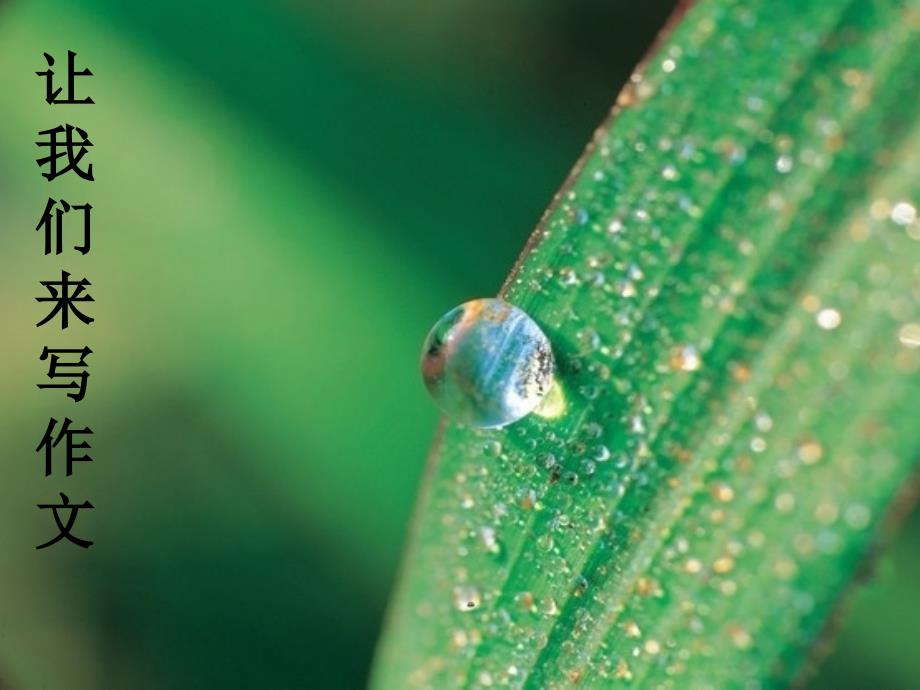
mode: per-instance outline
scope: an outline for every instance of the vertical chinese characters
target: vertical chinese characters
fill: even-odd
[[[35,162],[48,184],[64,176],[72,175],[89,184],[95,180],[91,151],[93,146],[89,133],[79,126],[65,122],[38,132],[36,144],[41,151]],[[76,203],[49,195],[35,229],[42,235],[44,256],[85,257],[91,250],[92,205],[88,202]],[[35,327],[49,330],[49,339],[70,328],[86,328],[95,321],[89,313],[94,299],[90,291],[92,283],[86,276],[76,277],[60,266],[60,276],[38,281],[46,292],[35,299],[43,308],[43,315]],[[68,347],[55,343],[43,347],[37,358],[46,368],[46,381],[36,384],[38,389],[58,395],[57,404],[79,404],[87,395],[90,370],[88,358],[94,353],[89,346]],[[61,422],[52,415],[35,450],[43,459],[45,477],[70,477],[76,463],[90,463],[92,429],[65,416]],[[93,105],[95,100],[78,94],[87,77],[95,76],[89,68],[77,69],[77,53],[68,50],[65,68],[55,69],[56,61],[52,54],[42,53],[47,68],[35,73],[44,80],[46,102],[57,110],[57,106]],[[37,507],[45,516],[49,510],[53,520],[53,536],[35,548],[44,549],[66,541],[85,549],[93,545],[93,541],[79,536],[75,532],[80,511],[96,508],[89,500],[74,502],[62,491],[58,491],[60,502],[38,503]]]

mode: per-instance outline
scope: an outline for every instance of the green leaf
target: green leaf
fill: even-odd
[[[811,650],[880,530],[891,504],[915,469],[920,361],[920,118],[920,3],[822,0],[788,3],[703,0],[686,13],[619,95],[618,104],[544,217],[502,293],[541,323],[554,345],[565,404],[500,430],[475,430],[446,422],[431,458],[408,553],[381,644],[372,685],[377,689],[499,687],[532,689],[569,687],[738,688],[783,687],[808,670]]]

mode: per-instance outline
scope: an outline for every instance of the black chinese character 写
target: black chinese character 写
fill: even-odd
[[[74,245],[74,249],[84,255],[90,251],[91,215],[92,207],[89,203],[72,205],[63,200],[58,201],[49,197],[40,221],[36,227],[36,231],[44,230],[44,253],[48,256],[52,251],[52,235],[54,239],[54,253],[60,255],[63,250],[63,215],[73,210],[81,210],[83,214],[83,241],[81,245]]]
[[[54,78],[55,72],[51,68],[55,63],[54,57],[47,53],[42,54],[50,69],[37,72],[36,75],[45,77],[46,87],[46,102],[50,104],[94,104],[93,98],[75,99],[74,90],[76,77],[87,76],[94,76],[89,68],[77,71],[75,67],[76,52],[68,50],[67,93],[67,98],[63,100],[57,100],[62,91],[62,87],[54,88]]]
[[[78,462],[93,462],[92,457],[86,454],[78,456],[74,455],[74,450],[90,449],[91,447],[88,441],[74,442],[74,436],[81,435],[94,435],[89,426],[82,429],[71,429],[72,420],[65,417],[57,436],[54,436],[54,430],[58,423],[57,419],[51,418],[41,441],[35,450],[40,453],[44,449],[45,465],[45,476],[50,476],[52,472],[52,449],[58,446],[61,441],[66,439],[66,476],[71,476],[73,472],[73,463]]]
[[[39,358],[41,362],[49,359],[49,369],[47,375],[49,379],[70,379],[69,383],[36,384],[39,389],[57,388],[76,389],[75,392],[66,393],[75,403],[80,401],[84,398],[89,374],[86,370],[88,366],[85,359],[93,351],[88,347],[77,349],[62,348],[54,349],[45,346]],[[69,355],[79,355],[79,359],[75,361],[61,361],[61,355]],[[72,371],[77,369],[83,369],[80,371]]]
[[[39,132],[39,136],[46,135],[48,140],[35,142],[38,147],[47,147],[49,151],[48,156],[36,160],[39,167],[49,166],[49,171],[41,173],[43,177],[50,181],[72,170],[85,180],[93,181],[93,163],[89,164],[85,171],[78,166],[80,162],[87,152],[87,147],[93,146],[85,130],[68,124]],[[66,162],[62,167],[58,167],[58,160],[66,156]],[[82,141],[74,141],[74,131],[78,134]],[[63,142],[58,140],[58,134],[65,134]]]
[[[75,306],[74,302],[90,302],[95,301],[89,294],[85,294],[85,288],[92,284],[85,278],[75,282],[70,281],[70,274],[66,271],[62,271],[62,279],[58,281],[40,281],[48,290],[51,296],[45,297],[36,297],[37,302],[54,302],[55,306],[45,318],[36,324],[37,328],[48,322],[59,313],[61,314],[61,325],[62,329],[68,328],[70,312],[86,325],[92,323],[94,319],[84,314]]]
[[[73,535],[71,531],[75,523],[79,510],[84,509],[92,509],[95,507],[88,500],[81,504],[71,504],[66,494],[60,493],[62,503],[58,504],[38,504],[39,509],[52,509],[59,534],[47,542],[36,547],[36,549],[42,549],[50,546],[60,541],[65,538],[78,546],[84,548],[88,548],[95,542],[82,539]],[[66,524],[66,526],[62,521],[58,511],[64,509],[71,511]]]

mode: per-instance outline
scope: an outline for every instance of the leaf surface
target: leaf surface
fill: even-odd
[[[916,2],[811,0],[795,3],[702,0],[685,14],[621,92],[613,111],[540,224],[502,293],[538,320],[554,345],[564,403],[500,430],[475,430],[447,422],[433,451],[403,572],[378,655],[374,688],[751,688],[784,687],[807,668],[811,650],[917,464],[920,373],[920,119],[920,5]]]

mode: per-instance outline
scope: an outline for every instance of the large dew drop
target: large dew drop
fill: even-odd
[[[538,325],[522,310],[500,299],[478,299],[463,304],[446,313],[433,327],[425,341],[421,361],[422,374],[428,390],[438,405],[455,420],[476,427],[500,427],[518,420],[533,411],[545,397],[553,382],[554,360],[549,341]]]

